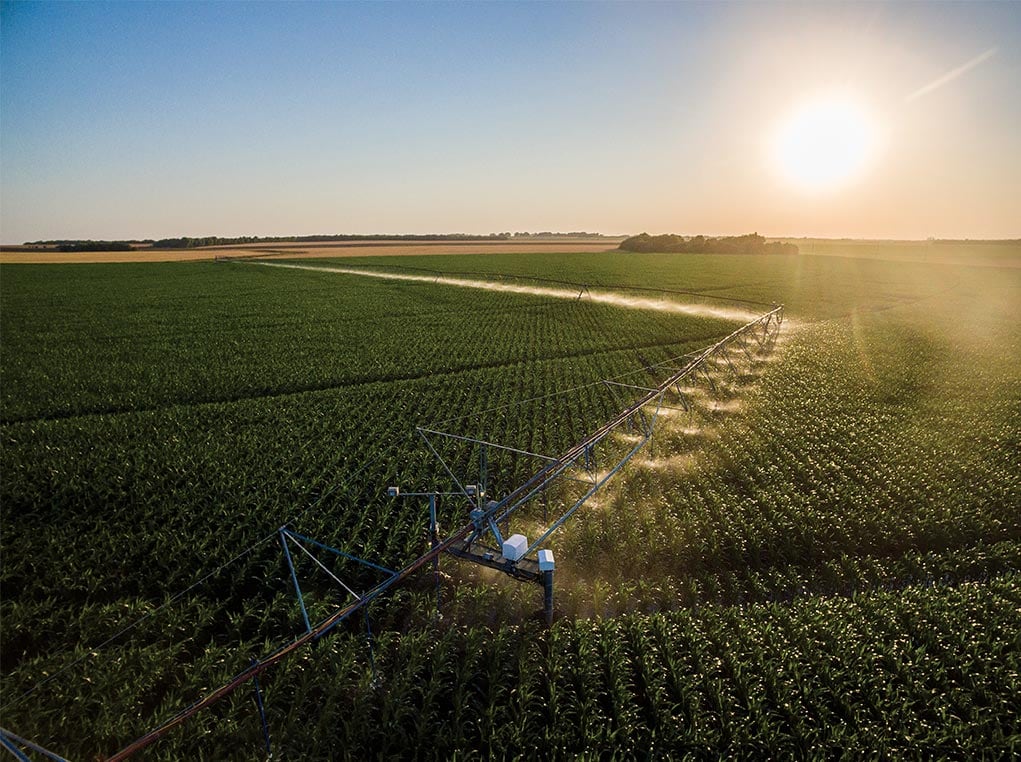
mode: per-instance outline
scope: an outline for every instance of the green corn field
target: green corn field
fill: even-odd
[[[537,615],[541,591],[443,557],[439,613],[427,570],[324,638],[259,676],[274,759],[562,759],[1009,758],[1021,753],[1021,322],[1021,254],[988,268],[867,258],[849,255],[508,254],[311,260],[306,265],[456,273],[471,278],[547,278],[640,296],[643,288],[689,292],[655,297],[708,304],[716,297],[784,303],[787,318],[770,352],[748,359],[716,388],[692,388],[693,410],[672,411],[645,450],[555,535],[557,619],[549,630]],[[606,420],[621,402],[594,381],[642,378],[643,368],[710,345],[742,322],[724,313],[627,308],[600,302],[236,263],[4,265],[0,273],[0,553],[0,725],[73,760],[113,753],[304,630],[277,530],[281,525],[379,564],[399,569],[428,549],[426,502],[386,496],[390,484],[412,491],[449,489],[449,481],[414,429],[431,424],[554,456]],[[253,687],[240,690],[147,749],[146,759],[258,759],[267,756]],[[346,596],[306,557],[299,564],[311,620],[324,619]],[[490,463],[490,490],[508,492],[531,474],[536,461],[508,458]],[[334,570],[359,591],[379,580],[375,571],[337,560]],[[450,529],[468,521],[464,504],[440,500],[440,525]],[[452,461],[469,463],[474,453],[451,451]],[[528,515],[530,540],[542,516]]]

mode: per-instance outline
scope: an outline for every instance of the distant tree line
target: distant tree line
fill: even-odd
[[[246,245],[260,243],[303,243],[365,241],[481,241],[504,240],[510,237],[509,233],[494,233],[486,235],[456,234],[418,234],[404,235],[382,234],[363,235],[349,234],[292,236],[250,236],[228,237],[211,236],[203,237],[186,237],[159,239],[153,242],[153,248],[170,249],[234,245]]]
[[[1021,244],[1021,239],[940,239],[930,238],[928,242],[939,245],[959,245],[963,244],[972,245],[984,244],[1003,245],[1017,245]]]
[[[619,246],[620,250],[643,253],[709,253],[732,254],[795,254],[799,252],[797,245],[781,242],[767,242],[764,237],[756,233],[726,237],[708,237],[700,235],[689,237],[672,234],[652,236],[645,233],[625,239]]]
[[[554,238],[563,238],[567,237],[574,238],[603,238],[608,237],[600,233],[592,233],[584,231],[560,232],[543,231],[534,233],[525,231],[525,232],[504,233],[503,236],[517,238],[521,237]]]
[[[545,231],[536,233],[526,232],[506,232],[477,235],[460,233],[440,234],[349,234],[286,236],[243,236],[229,237],[215,236],[193,237],[188,236],[159,239],[140,239],[109,241],[101,241],[74,239],[44,240],[24,242],[26,246],[53,247],[61,251],[125,251],[137,246],[149,245],[158,249],[186,249],[212,246],[245,245],[261,243],[302,243],[376,241],[435,242],[451,241],[482,242],[536,237],[549,238],[569,237],[576,238],[604,238],[603,234],[580,231],[565,233]]]
[[[131,241],[71,240],[67,241],[39,242],[30,243],[25,245],[41,245],[54,246],[58,251],[67,252],[125,251],[129,251],[134,249]]]
[[[144,245],[153,243],[153,239],[136,239],[109,241],[97,241],[90,239],[50,239],[24,242],[23,246],[46,246],[51,247],[68,246],[101,245],[105,246],[112,245]]]

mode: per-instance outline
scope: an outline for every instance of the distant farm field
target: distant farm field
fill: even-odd
[[[367,252],[380,256],[410,256],[436,254],[545,253],[590,252],[616,248],[619,238],[600,241],[577,239],[543,240],[480,242],[451,241],[419,242],[386,241],[302,243],[275,243],[232,246],[216,246],[188,249],[156,249],[145,247],[125,252],[60,252],[53,249],[42,249],[26,247],[6,247],[0,251],[0,264],[134,263],[211,260],[219,256],[250,256],[257,255],[288,258],[364,256]]]
[[[306,258],[501,254],[554,253],[592,253],[617,249],[620,238],[600,240],[566,238],[555,240],[534,239],[490,242],[460,241],[408,242],[404,241],[366,241],[310,243],[288,242],[206,247],[191,249],[157,249],[141,246],[130,252],[59,252],[54,249],[19,246],[0,247],[0,264],[50,264],[196,261],[228,256],[248,257],[259,256],[283,259]],[[1021,241],[959,242],[927,241],[894,241],[815,239],[779,239],[798,245],[801,254],[811,256],[830,256],[915,262],[1016,268],[1021,266]]]
[[[999,241],[879,241],[810,239],[784,239],[798,246],[801,253],[810,256],[833,256],[920,262],[932,264],[949,264],[1000,267],[1021,267],[1021,240]]]
[[[1021,748],[1021,349],[1021,271],[1009,251],[994,254],[1006,267],[977,267],[848,256],[765,257],[520,252],[346,258],[337,262],[363,270],[581,285],[574,299],[237,262],[49,265],[5,264],[0,269],[0,503],[2,507],[0,657],[3,726],[75,759],[113,752],[303,630],[276,529],[281,525],[395,569],[427,548],[425,502],[388,499],[385,488],[445,489],[450,483],[413,429],[440,420],[532,452],[558,452],[607,418],[617,403],[588,384],[608,378],[642,379],[644,368],[708,345],[741,323],[721,313],[613,306],[586,298],[583,286],[703,307],[719,297],[786,304],[788,318],[770,354],[744,363],[726,387],[699,389],[695,410],[683,414],[590,505],[583,506],[556,539],[559,618],[549,631],[534,618],[538,591],[445,560],[439,620],[429,575],[372,606],[372,657],[359,619],[261,676],[274,755],[287,758],[618,757],[1009,757]],[[258,758],[265,746],[251,692],[246,688],[149,749],[149,758]],[[338,591],[306,558],[310,616],[321,618],[339,605]],[[510,490],[527,474],[530,460],[491,466],[492,490]],[[440,501],[441,525],[463,523],[462,506]],[[372,572],[343,568],[357,590],[371,584]]]

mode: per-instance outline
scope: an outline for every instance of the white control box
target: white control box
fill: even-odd
[[[553,571],[555,568],[554,556],[552,550],[544,549],[538,552],[538,558],[539,568],[541,572],[549,571]]]
[[[520,534],[515,534],[504,540],[502,551],[504,558],[513,561],[518,561],[523,557],[528,545],[526,537]]]

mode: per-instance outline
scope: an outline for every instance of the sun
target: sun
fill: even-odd
[[[854,179],[866,167],[875,147],[876,133],[873,121],[866,110],[852,99],[841,97],[825,97],[807,103],[782,122],[774,135],[773,146],[773,157],[778,173],[793,185],[805,191],[817,192],[837,189]]]

